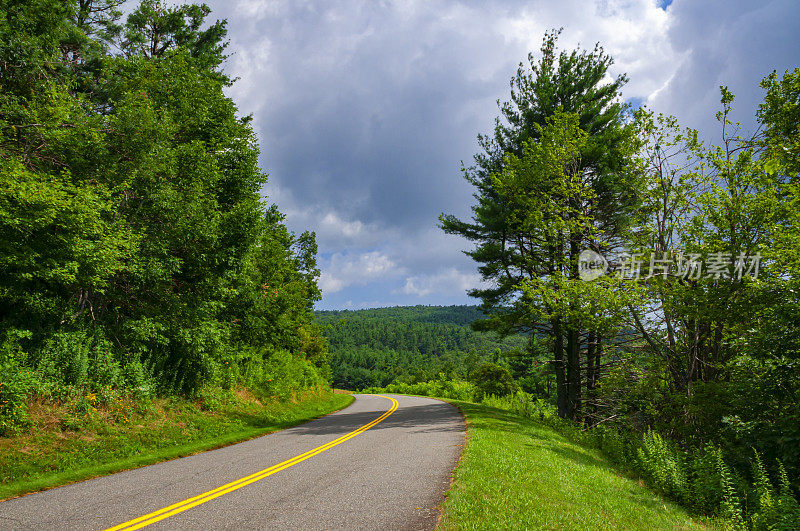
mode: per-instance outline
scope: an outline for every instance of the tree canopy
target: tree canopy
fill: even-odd
[[[323,379],[327,371],[326,351],[310,311],[321,295],[317,287],[316,245],[314,233],[292,234],[283,223],[283,215],[259,196],[267,177],[258,166],[258,143],[249,121],[222,90],[233,82],[223,72],[226,31],[225,21],[206,22],[210,9],[204,5],[167,6],[158,0],[144,0],[123,21],[116,0],[99,0],[23,2],[4,0],[0,3],[0,250],[0,360],[5,375],[28,366],[57,381],[64,363],[79,367],[71,384],[141,386],[143,377],[163,391],[196,392],[205,385],[264,384],[263,369],[275,352],[284,351],[317,367]],[[90,381],[96,365],[106,364],[113,375]],[[85,359],[71,360],[72,352],[86,348]]]

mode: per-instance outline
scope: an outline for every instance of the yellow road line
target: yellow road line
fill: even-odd
[[[381,395],[374,395],[390,400],[392,404],[391,408],[379,417],[357,429],[327,443],[287,460],[255,473],[226,484],[201,494],[107,529],[106,531],[131,530],[140,529],[177,514],[260,480],[312,457],[346,441],[365,431],[383,421],[398,408],[398,402],[393,398]]]

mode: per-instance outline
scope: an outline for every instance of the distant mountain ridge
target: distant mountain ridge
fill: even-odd
[[[449,377],[464,377],[480,363],[497,358],[497,351],[523,350],[528,338],[518,335],[502,339],[493,334],[473,331],[469,324],[484,316],[477,306],[457,305],[453,306],[404,306],[356,310],[327,310],[315,312],[315,321],[323,327],[323,333],[329,342],[331,357],[332,381],[334,386],[349,389],[360,389],[371,386],[383,386],[396,380],[410,382],[436,378],[443,374]]]
[[[380,318],[404,320],[410,320],[417,322],[448,324],[454,324],[460,326],[469,326],[473,321],[486,317],[476,305],[455,305],[447,306],[425,305],[416,305],[414,306],[400,306],[384,307],[354,310],[322,310],[313,312],[318,320],[324,320],[328,318],[345,317],[351,315],[367,318]]]

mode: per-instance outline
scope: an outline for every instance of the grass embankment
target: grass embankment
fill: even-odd
[[[188,455],[238,442],[298,424],[346,407],[354,400],[350,395],[321,392],[308,392],[291,401],[271,401],[263,404],[248,392],[241,392],[206,409],[200,402],[175,397],[156,399],[145,402],[118,400],[111,405],[90,407],[78,414],[67,403],[35,399],[30,406],[31,427],[12,437],[0,438],[0,500],[85,479]]]
[[[450,401],[462,410],[467,420],[468,441],[455,475],[455,480],[443,506],[442,529],[709,529],[705,525],[692,518],[682,509],[651,492],[640,483],[620,473],[598,452],[569,441],[551,428],[495,408],[461,401]]]

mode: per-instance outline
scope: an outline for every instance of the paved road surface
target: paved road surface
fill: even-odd
[[[232,482],[235,488],[215,498],[199,498],[206,501],[159,521],[154,516],[139,522],[151,529],[432,529],[439,515],[435,508],[442,501],[464,441],[464,425],[460,414],[453,406],[433,399],[396,396],[357,395],[354,403],[346,409],[299,426],[225,448],[38,493],[0,503],[0,529],[105,529],[155,512],[174,504],[183,509],[182,502]],[[290,466],[237,489],[238,480],[306,453],[305,460],[288,461]],[[396,399],[398,408],[380,422],[362,431],[358,430],[391,410]],[[322,446],[322,452],[308,452]]]

